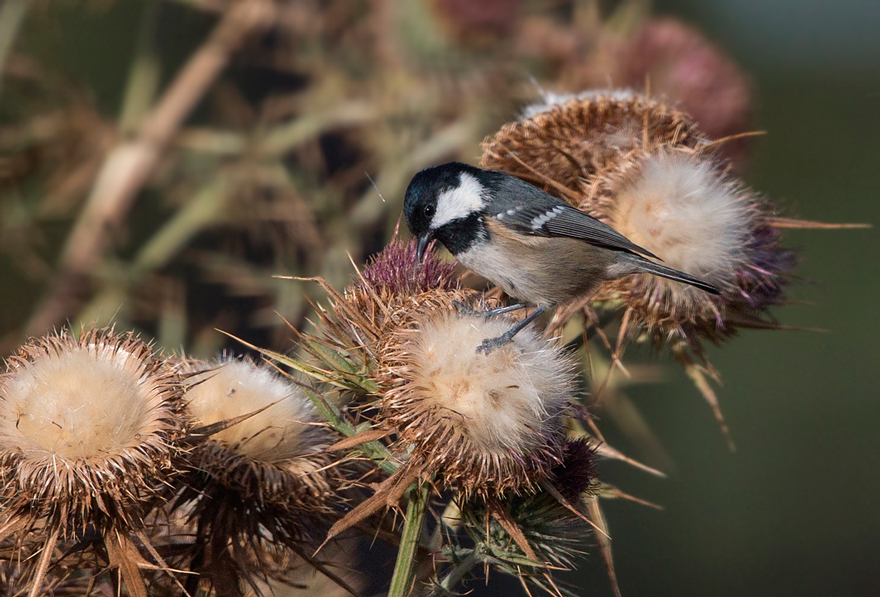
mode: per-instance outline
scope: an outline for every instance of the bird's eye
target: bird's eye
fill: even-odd
[[[434,216],[435,212],[435,206],[432,204],[428,204],[424,206],[423,211],[424,215],[428,218],[432,218]]]

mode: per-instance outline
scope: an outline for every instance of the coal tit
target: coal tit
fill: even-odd
[[[537,310],[500,337],[486,340],[476,351],[488,352],[507,343],[519,331],[546,310],[592,294],[603,281],[638,273],[648,273],[691,285],[714,294],[721,293],[716,287],[683,272],[650,261],[644,257],[658,258],[629,240],[609,226],[526,182],[502,172],[484,170],[461,163],[453,162],[423,170],[414,176],[405,194],[404,214],[411,232],[417,239],[420,260],[432,240],[437,239],[465,266],[501,288],[522,303],[487,312],[492,315],[534,305]]]

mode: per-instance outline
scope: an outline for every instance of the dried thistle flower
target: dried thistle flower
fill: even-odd
[[[562,421],[572,393],[572,364],[552,345],[529,331],[498,352],[485,356],[473,351],[482,338],[500,334],[509,327],[509,321],[458,316],[451,310],[426,314],[415,327],[402,330],[384,348],[380,363],[383,386],[389,388],[380,401],[380,423],[392,429],[398,438],[394,452],[409,454],[410,465],[438,475],[444,485],[458,489],[468,498],[473,495],[484,497],[532,491],[548,476],[552,466],[560,462],[564,437]]]
[[[202,574],[216,587],[237,579],[250,579],[255,573],[276,575],[283,572],[283,549],[289,549],[308,560],[309,549],[303,549],[334,505],[338,476],[334,468],[326,469],[331,459],[322,451],[331,443],[329,432],[317,423],[317,414],[310,400],[297,386],[268,369],[250,361],[224,358],[212,365],[194,360],[185,363],[188,409],[199,427],[193,435],[205,435],[186,455],[186,464],[190,471],[185,488],[175,501],[175,508],[186,510],[198,524],[194,545],[194,561]]]
[[[685,340],[696,348],[699,337],[718,342],[734,334],[738,325],[768,326],[758,316],[768,308],[783,303],[783,291],[795,262],[794,251],[780,247],[780,233],[772,224],[772,207],[707,156],[698,152],[671,149],[648,154],[597,180],[593,187],[598,191],[580,206],[594,212],[601,212],[610,224],[629,238],[661,256],[670,267],[679,268],[707,280],[722,290],[720,297],[712,297],[685,287],[642,276],[605,284],[600,295],[622,297],[637,331],[645,329],[658,341],[675,337]]]
[[[771,222],[772,209],[726,170],[713,158],[713,147],[686,115],[630,92],[603,94],[587,93],[506,126],[484,144],[483,164],[521,177],[538,184],[582,210],[606,222],[639,245],[662,257],[667,265],[702,278],[723,289],[719,298],[650,276],[634,276],[603,284],[598,294],[565,308],[553,323],[560,326],[573,312],[587,308],[594,298],[621,299],[626,305],[630,332],[648,331],[658,343],[668,339],[682,340],[699,352],[699,338],[719,341],[735,333],[736,325],[772,326],[757,316],[769,306],[780,304],[788,272],[795,262],[792,252],[779,246],[779,234]]]
[[[3,502],[12,526],[23,536],[36,532],[44,545],[41,561],[48,563],[58,539],[72,538],[91,525],[105,543],[111,566],[120,566],[126,576],[125,560],[133,547],[128,534],[141,532],[146,515],[161,499],[176,472],[172,462],[178,451],[175,444],[185,431],[179,376],[155,357],[150,347],[132,334],[115,334],[111,329],[92,329],[76,338],[64,331],[30,342],[7,361],[7,371],[0,380],[0,478]],[[142,579],[127,574],[126,581],[133,592]],[[40,566],[32,585],[39,588],[46,567]]]
[[[719,48],[710,42],[698,31],[673,18],[654,18],[646,20],[615,52],[612,71],[609,75],[616,85],[642,90],[649,84],[651,94],[668,100],[693,117],[700,127],[710,138],[718,139],[746,132],[750,121],[751,97],[749,81],[732,60]],[[726,143],[721,150],[729,150],[732,146]],[[741,153],[743,147],[735,147]]]
[[[666,146],[695,148],[706,144],[707,140],[687,114],[628,90],[601,91],[597,90],[574,95],[547,94],[544,101],[527,108],[520,120],[505,125],[495,134],[484,140],[481,167],[506,172],[529,182],[564,200],[572,202],[590,193],[590,182],[595,175],[616,167],[634,151]]]
[[[307,482],[308,471],[314,464],[307,461],[297,462],[298,458],[318,453],[327,445],[328,435],[326,430],[314,424],[316,414],[311,402],[297,387],[265,367],[259,367],[249,360],[226,359],[188,378],[186,396],[190,413],[200,425],[210,425],[252,413],[257,413],[211,435],[211,441],[221,445],[252,461],[273,464],[283,463]],[[263,490],[272,489],[273,483],[264,483]],[[238,478],[235,484],[240,485],[244,479]]]
[[[396,229],[394,234],[387,246],[370,260],[361,274],[361,281],[355,287],[368,288],[374,292],[391,296],[405,297],[435,290],[451,291],[459,287],[458,279],[453,276],[454,264],[440,260],[432,253],[426,254],[425,259],[420,261],[417,254],[417,246],[413,240],[402,241]]]
[[[487,319],[459,314],[457,304],[476,305],[482,294],[461,288],[450,267],[429,254],[423,264],[417,260],[414,242],[402,243],[396,239],[368,265],[358,281],[341,294],[322,282],[331,296],[331,310],[321,312],[323,339],[303,336],[303,346],[320,360],[321,368],[313,370],[317,378],[355,391],[348,408],[370,422],[372,427],[336,445],[335,449],[349,449],[382,439],[384,453],[372,452],[368,457],[387,459],[392,474],[381,483],[373,496],[358,505],[330,529],[331,538],[386,506],[394,507],[412,482],[434,484],[460,492],[465,500],[480,498],[494,514],[507,520],[498,501],[506,495],[537,492],[543,484],[552,482],[550,470],[561,462],[565,433],[563,423],[572,394],[573,366],[558,347],[528,331],[496,354],[485,355],[474,352],[484,337],[501,334],[511,323],[505,319]],[[352,383],[362,375],[369,377],[369,383]]]

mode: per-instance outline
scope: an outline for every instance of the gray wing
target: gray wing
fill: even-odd
[[[566,237],[582,240],[590,244],[614,250],[623,251],[659,259],[649,251],[635,244],[606,224],[529,184],[509,176],[510,180],[504,180],[503,191],[498,196],[506,199],[492,201],[490,211],[495,220],[506,227],[519,233],[545,237]]]

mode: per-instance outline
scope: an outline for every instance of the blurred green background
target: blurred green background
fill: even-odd
[[[708,354],[725,379],[718,393],[737,451],[731,453],[707,406],[677,367],[668,367],[668,384],[635,387],[629,391],[676,467],[666,479],[653,478],[619,463],[602,464],[603,477],[629,493],[664,506],[662,512],[619,500],[606,504],[618,575],[623,595],[731,596],[762,595],[880,595],[880,515],[877,504],[880,493],[880,309],[876,306],[880,288],[880,240],[876,230],[786,231],[787,244],[802,247],[798,282],[789,295],[795,303],[774,312],[784,324],[824,329],[828,332],[749,332]],[[652,12],[680,17],[721,45],[752,79],[756,103],[754,127],[769,133],[753,142],[746,179],[755,188],[786,207],[786,214],[826,222],[880,223],[880,34],[880,4],[870,0],[844,0],[832,3],[684,0],[655,2]],[[134,2],[35,2],[18,45],[85,89],[99,112],[111,117],[119,111],[142,9]],[[47,281],[3,256],[0,321],[7,351],[13,347]],[[158,33],[165,81],[210,29],[210,20],[179,10],[161,21]],[[281,268],[282,259],[244,241],[239,264],[255,259],[262,277],[274,273],[327,273],[326,264]],[[611,595],[602,560],[594,547],[583,570],[565,577],[586,595]],[[246,290],[225,296],[210,285],[197,291],[196,308],[228,299],[236,312],[272,310],[270,299],[251,299]],[[41,252],[51,263],[70,225],[52,219],[41,223]],[[15,244],[13,220],[25,203],[4,196],[4,246]],[[365,254],[380,246],[396,215],[359,237]],[[267,94],[276,83],[291,89],[304,84],[293,77],[254,77],[252,86]],[[485,118],[497,124],[514,117],[521,98],[511,96]],[[612,429],[607,432],[611,444],[646,461],[658,461]],[[132,238],[165,216],[147,211],[133,212]],[[158,337],[175,319],[148,322],[143,315],[127,320]],[[519,594],[518,583],[504,580],[482,594]],[[271,332],[242,330],[241,334],[266,344],[279,341]],[[472,144],[460,157],[476,161],[481,134],[472,134]],[[206,123],[217,110],[201,104],[192,119]],[[368,192],[367,183],[356,171],[355,195]],[[368,160],[352,160],[360,170],[382,171]],[[206,330],[219,321],[234,329],[229,319],[204,317]],[[380,191],[399,194],[400,188],[380,179]],[[189,347],[199,343],[195,333],[178,339]],[[317,225],[333,226],[333,220],[317,215]],[[523,67],[516,75],[525,81],[531,71]],[[339,281],[351,274],[339,266]],[[297,318],[305,309],[290,307]],[[249,85],[239,72],[240,88]]]

